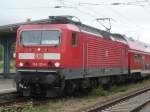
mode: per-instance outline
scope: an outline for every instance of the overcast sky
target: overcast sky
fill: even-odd
[[[146,0],[90,0],[92,1],[86,0],[0,0],[0,25],[5,25],[19,22],[23,22],[27,20],[28,17],[32,20],[44,19],[51,15],[73,15],[78,17],[81,21],[82,22],[89,25],[100,28],[104,30],[105,28],[96,21],[96,18],[112,18],[111,22],[112,26],[111,32],[115,32],[127,35],[145,42],[150,43],[150,1]],[[61,8],[53,8],[56,6],[64,6]],[[115,3],[119,3],[119,5],[112,5]],[[108,26],[108,22],[106,22],[105,25]]]

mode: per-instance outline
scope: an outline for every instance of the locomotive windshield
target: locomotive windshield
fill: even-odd
[[[23,31],[21,34],[20,39],[21,45],[57,45],[59,44],[59,40],[60,34],[58,30],[33,30],[29,31]]]

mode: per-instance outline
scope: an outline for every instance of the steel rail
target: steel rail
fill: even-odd
[[[149,103],[150,103],[150,101],[146,101],[146,102],[136,108],[131,111],[132,112],[139,112],[143,107]]]
[[[150,91],[150,86],[146,86],[148,87],[145,87],[139,90],[134,91],[126,95],[116,98],[113,99],[109,101],[107,101],[102,104],[101,103],[96,105],[92,107],[87,108],[81,111],[84,112],[101,112],[103,109],[103,112],[105,112],[104,110],[115,105],[127,100],[142,94],[143,93]],[[133,110],[129,112],[135,112],[141,108],[141,106],[143,106],[150,101],[150,98],[149,100],[140,105],[134,109],[131,109]],[[112,111],[108,111],[106,112],[111,112]]]
[[[29,101],[29,98],[21,97],[19,97],[18,93],[15,91],[10,91],[12,92],[0,93],[0,108],[2,106],[6,106],[13,105],[15,103],[16,104],[17,103],[21,103]]]

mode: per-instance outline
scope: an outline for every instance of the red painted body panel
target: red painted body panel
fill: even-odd
[[[150,51],[149,53],[150,49],[150,46],[148,44],[141,42],[137,40],[135,40],[131,38],[126,38],[126,39],[128,43],[129,49],[128,56],[129,62],[128,60],[130,70],[132,71],[136,71],[141,72],[141,70],[146,70],[145,67],[146,66],[150,66],[147,64],[150,64]],[[142,58],[139,59],[139,61],[136,61],[134,58],[134,55],[138,55]]]
[[[129,65],[131,70],[150,70],[150,54],[142,51],[134,50],[129,50],[129,54],[128,52],[129,57],[128,57],[130,61]],[[141,56],[141,59],[139,61],[135,61],[134,56],[136,54],[137,54]]]
[[[140,78],[140,76],[150,74],[150,55],[147,48],[145,51],[145,44],[138,46],[138,42],[131,39],[126,39],[126,37],[119,34],[114,34],[93,28],[79,23],[71,24],[66,24],[62,21],[63,24],[57,24],[53,23],[49,24],[25,25],[21,26],[17,31],[16,48],[16,66],[17,70],[16,79],[17,83],[23,87],[25,87],[26,92],[28,88],[32,90],[32,85],[37,83],[41,87],[46,84],[45,88],[49,97],[52,89],[52,95],[60,89],[60,93],[65,88],[69,88],[73,92],[76,87],[76,82],[82,84],[77,87],[88,88],[91,86],[99,84],[97,83],[106,84],[113,81],[111,78],[116,78],[115,82],[123,82],[127,79],[133,78],[135,80]],[[27,30],[52,30],[59,30],[59,35],[57,32],[57,37],[51,37],[53,35],[49,34],[51,38],[49,39],[48,34],[42,33],[45,31],[40,31],[36,33],[25,33],[28,35],[23,37],[28,40],[23,41],[23,47],[20,43],[20,32]],[[42,45],[44,39],[48,45]],[[29,34],[33,34],[30,37],[34,37],[31,39],[29,39]],[[123,77],[125,76],[131,75],[133,77]],[[35,40],[38,38],[40,40]],[[79,82],[76,80],[79,79]],[[69,87],[66,86],[69,84]],[[35,43],[33,44],[33,40]],[[50,41],[51,43],[47,43]],[[45,40],[44,35],[46,38]],[[24,46],[29,45],[31,46]],[[69,80],[71,81],[64,81]],[[97,78],[97,80],[94,79]],[[34,87],[38,86],[33,86]]]
[[[142,69],[146,70],[150,70],[150,55],[145,55],[143,58]]]
[[[76,26],[67,24],[54,24],[50,25],[27,25],[23,26],[18,29],[17,37],[16,52],[16,67],[19,68],[19,62],[28,62],[30,66],[27,66],[31,68],[33,67],[46,68],[53,67],[48,65],[48,63],[54,63],[58,61],[61,63],[60,66],[62,68],[86,68],[84,67],[93,68],[100,67],[104,68],[108,67],[109,68],[118,67],[118,68],[122,67],[127,68],[128,66],[127,47],[128,46],[122,43],[118,42],[117,42],[102,38],[99,38],[90,34],[84,33],[79,31],[79,30]],[[19,35],[20,31],[27,30],[35,30],[38,29],[59,29],[61,32],[60,43],[57,47],[51,46],[33,46],[23,47],[19,45]],[[45,60],[41,59],[23,60],[19,60],[18,57],[18,53],[26,53],[24,52],[30,53],[34,52],[39,53],[46,53],[44,52],[50,53],[60,53],[61,55],[61,59],[59,60]],[[76,31],[77,33],[77,46],[75,47],[71,45],[71,37],[72,31]],[[41,48],[41,51],[37,51],[38,48]],[[38,63],[35,67],[34,63]]]
[[[87,66],[90,67],[98,67],[107,68],[105,67],[111,68],[118,67],[118,68],[122,67],[126,67],[127,69],[127,56],[126,58],[127,53],[126,48],[127,46],[124,44],[117,42],[113,42],[113,41],[101,38],[93,38],[93,36],[87,35],[85,39],[87,41],[86,45],[87,43],[87,52],[88,50],[87,59],[87,64],[88,62]]]
[[[134,58],[134,54],[136,53],[132,52],[129,51],[128,53],[129,57],[128,57],[130,61],[128,62],[130,62],[129,65],[131,70],[137,70],[141,69],[142,65],[141,66],[141,61],[135,61]]]

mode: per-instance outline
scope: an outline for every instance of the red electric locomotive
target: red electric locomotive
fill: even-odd
[[[16,66],[17,70],[16,77],[17,91],[21,93],[25,96],[28,96],[32,94],[44,94],[48,97],[52,97],[57,95],[63,92],[71,93],[77,89],[81,89],[88,88],[99,83],[102,84],[107,84],[116,81],[121,81],[128,77],[131,70],[133,64],[131,59],[132,51],[133,50],[129,50],[128,41],[122,36],[118,34],[112,34],[108,32],[103,31],[71,20],[71,16],[51,16],[50,19],[50,23],[46,24],[23,25],[19,28],[17,32],[16,51]],[[135,69],[142,66],[137,63]],[[148,58],[146,55],[144,59]]]

